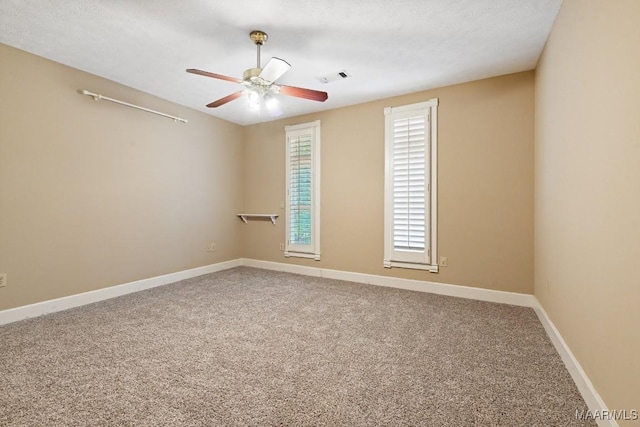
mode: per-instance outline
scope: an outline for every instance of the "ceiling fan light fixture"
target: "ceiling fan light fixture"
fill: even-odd
[[[282,115],[283,111],[280,104],[278,97],[272,93],[268,93],[264,95],[264,102],[265,106],[271,117],[277,117]]]
[[[261,97],[257,90],[252,89],[248,89],[247,92],[248,105],[249,109],[253,111],[258,110],[260,109],[261,99]]]

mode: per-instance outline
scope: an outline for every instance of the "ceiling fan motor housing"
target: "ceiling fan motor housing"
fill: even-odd
[[[256,83],[257,83],[259,75],[263,69],[259,68],[251,68],[244,71],[243,76],[243,81],[247,82]]]

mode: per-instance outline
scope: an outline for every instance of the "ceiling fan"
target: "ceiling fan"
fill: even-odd
[[[207,104],[208,108],[216,108],[236,99],[246,93],[249,101],[249,108],[255,110],[259,109],[262,100],[272,116],[280,115],[282,112],[279,107],[276,95],[279,94],[323,102],[328,98],[328,93],[304,88],[277,84],[274,82],[287,72],[291,66],[288,62],[276,57],[271,58],[264,68],[260,67],[260,48],[267,40],[268,36],[264,31],[255,30],[250,33],[251,39],[257,47],[257,68],[250,68],[245,71],[242,79],[227,76],[196,69],[186,69],[188,73],[244,84],[244,89]]]

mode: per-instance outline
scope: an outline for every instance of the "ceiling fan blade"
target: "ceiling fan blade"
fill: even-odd
[[[215,108],[225,104],[238,98],[243,94],[243,91],[239,91],[237,92],[217,100],[206,105],[207,107],[211,108]]]
[[[283,75],[290,69],[291,65],[287,62],[279,58],[272,57],[258,76],[269,83],[271,83],[275,81]]]
[[[233,82],[238,83],[242,83],[242,80],[237,78],[227,76],[209,72],[197,69],[187,69],[186,72],[214,78]]]
[[[316,101],[323,102],[327,100],[328,94],[325,92],[315,90],[296,87],[283,85],[278,85],[280,86],[279,93],[284,95],[302,98]]]

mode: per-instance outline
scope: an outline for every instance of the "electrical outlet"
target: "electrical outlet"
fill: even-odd
[[[439,266],[443,267],[447,267],[448,265],[448,261],[447,257],[441,256],[439,262]]]
[[[0,287],[4,287],[7,286],[7,275],[6,273],[2,273],[1,275],[0,273]]]
[[[280,249],[280,251],[284,251],[284,243],[280,243],[279,247]]]
[[[215,252],[216,250],[216,244],[214,243],[209,243],[207,246],[207,251],[210,252]]]

